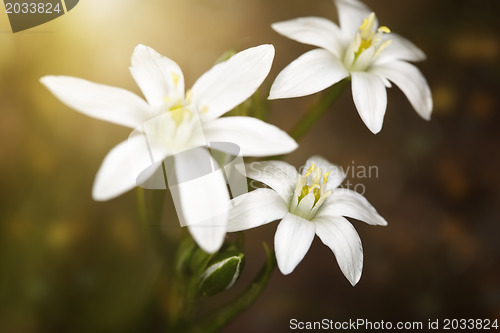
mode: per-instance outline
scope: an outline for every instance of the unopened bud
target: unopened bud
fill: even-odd
[[[199,289],[201,294],[205,296],[213,295],[227,289],[231,288],[238,279],[244,266],[245,262],[244,254],[238,251],[227,251],[217,255],[210,261],[205,270],[201,275],[199,279]]]

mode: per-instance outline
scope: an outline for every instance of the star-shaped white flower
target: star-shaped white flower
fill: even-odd
[[[247,171],[247,177],[260,181],[270,187],[258,189],[233,199],[233,207],[230,213],[228,231],[240,231],[256,227],[276,220],[280,220],[275,236],[275,249],[278,266],[283,274],[291,273],[307,253],[315,235],[318,235],[322,242],[332,250],[343,273],[353,286],[360,280],[363,263],[363,252],[360,238],[353,226],[345,217],[357,219],[372,225],[387,225],[387,223],[364,197],[357,192],[339,187],[345,177],[342,169],[315,155],[307,161],[305,170],[300,174],[290,165],[281,161],[256,162],[251,164]]]
[[[89,116],[135,129],[162,113],[193,104],[199,112],[205,136],[211,141],[222,141],[231,142],[240,146],[243,156],[265,156],[288,153],[297,147],[297,143],[285,133],[276,127],[251,117],[219,117],[244,101],[254,93],[268,74],[274,57],[274,49],[272,45],[262,45],[242,51],[224,62],[218,64],[201,76],[186,94],[184,88],[184,78],[180,67],[172,60],[143,45],[138,45],[133,53],[130,71],[145,96],[146,101],[133,93],[123,89],[90,82],[82,79],[64,76],[45,76],[40,80],[53,94],[70,107]],[[113,148],[105,158],[97,174],[94,185],[92,195],[95,200],[108,200],[120,195],[136,186],[136,174],[126,167],[128,163],[130,144],[125,140]],[[177,118],[177,130],[185,125],[186,109]],[[170,140],[171,133],[164,133]]]
[[[133,93],[123,89],[90,82],[82,79],[64,76],[45,76],[40,81],[65,104],[84,114],[134,129],[130,137],[116,146],[108,153],[98,171],[93,186],[92,195],[95,200],[109,200],[137,186],[140,172],[151,166],[153,154],[157,167],[161,167],[161,159],[209,142],[228,142],[239,146],[241,156],[265,156],[288,153],[296,149],[297,143],[279,128],[252,117],[220,117],[250,97],[258,88],[269,73],[274,56],[274,46],[262,45],[239,52],[227,60],[214,66],[197,80],[190,91],[185,92],[183,75],[179,66],[172,60],[143,45],[138,45],[133,52],[130,71],[146,99],[141,98]],[[205,198],[203,207],[224,207],[224,202],[230,200],[222,173],[195,183],[197,191],[186,193],[185,186],[178,191],[185,214],[196,209],[192,204]],[[225,226],[195,228],[188,224],[192,235],[201,247],[208,252],[215,252],[222,243],[225,232]],[[210,154],[198,149],[197,154],[185,155],[177,160],[174,170],[179,177],[188,168],[202,164],[214,164]],[[145,150],[145,137],[142,133],[148,136],[149,152]]]
[[[407,61],[419,61],[425,59],[425,54],[410,41],[390,31],[388,27],[378,25],[375,15],[362,3],[356,0],[334,0],[338,11],[340,26],[327,19],[318,17],[305,17],[272,24],[272,28],[279,33],[299,42],[319,47],[304,54],[288,65],[278,76],[272,86],[269,98],[274,99],[296,97],[308,95],[321,91],[346,78],[351,80],[353,100],[360,116],[367,127],[374,133],[378,133],[382,127],[387,104],[386,87],[391,87],[390,80],[401,89],[413,107],[422,118],[429,120],[432,110],[432,99],[429,87],[422,73]]]

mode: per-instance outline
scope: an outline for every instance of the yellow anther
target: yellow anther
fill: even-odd
[[[302,186],[301,192],[298,199],[299,203],[309,192],[309,188],[308,186],[304,186],[303,188]]]
[[[290,205],[290,212],[297,215],[305,218],[309,220],[314,216],[319,208],[330,194],[333,192],[331,191],[326,191],[326,186],[330,172],[326,172],[312,163],[304,176],[298,175],[293,199]],[[307,195],[308,197],[308,201],[300,204]]]
[[[364,19],[355,38],[354,44],[358,47],[354,52],[354,61],[356,61],[361,54],[366,50],[373,46],[375,49],[374,56],[378,55],[383,49],[390,44],[383,42],[381,36],[385,33],[389,33],[392,31],[386,26],[380,26],[375,33],[374,28],[376,17],[374,13],[371,13],[368,17]]]
[[[371,13],[368,17],[363,20],[363,22],[360,27],[361,34],[364,39],[370,39],[373,34],[372,30],[375,22],[375,14],[373,13]]]
[[[363,22],[360,27],[360,30],[371,30],[373,26],[375,19],[375,15],[372,11],[368,17],[363,20]]]
[[[326,172],[323,176],[323,183],[326,184],[328,180],[330,173],[331,172]]]
[[[320,187],[318,184],[314,184],[310,186],[306,186],[302,187],[301,193],[299,197],[299,202],[306,196],[310,193],[313,192],[313,193],[315,197],[315,202],[319,199],[320,193]]]
[[[386,26],[382,26],[378,28],[377,31],[380,32],[385,33],[389,33],[392,31]]]
[[[313,162],[310,167],[304,176],[307,177],[315,170],[315,165]]]
[[[204,106],[202,109],[202,113],[207,113],[209,109],[207,106]]]
[[[363,22],[360,27],[359,30],[364,30],[368,24],[368,20],[366,17],[363,21]]]
[[[321,181],[322,174],[322,170],[320,169],[316,169],[314,173],[313,183],[315,184],[319,184],[320,179]]]

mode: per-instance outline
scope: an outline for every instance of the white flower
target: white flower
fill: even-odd
[[[134,132],[129,139],[118,144],[108,153],[96,175],[92,195],[95,200],[109,200],[135,187],[139,176],[137,169],[132,166],[131,155],[135,166],[139,166],[141,171],[152,165],[151,156],[144,153],[144,137],[141,133],[146,127],[148,138],[152,135],[151,148],[156,158],[163,158],[207,142],[229,142],[238,145],[242,156],[265,156],[288,153],[297,147],[296,142],[285,133],[276,127],[252,117],[220,117],[250,97],[257,89],[269,73],[274,56],[274,46],[262,45],[242,51],[225,61],[216,65],[197,80],[190,91],[185,92],[183,72],[175,62],[144,45],[138,45],[133,52],[130,70],[147,101],[124,89],[94,83],[78,78],[63,76],[45,76],[40,80],[52,93],[68,106],[89,116],[132,128]],[[218,179],[213,178],[204,183],[211,188],[204,188],[202,184],[197,184],[197,193],[187,193],[180,189],[179,194],[185,206],[194,209],[190,203],[206,199],[205,206],[229,199],[224,179],[220,174]],[[210,228],[198,228],[199,238],[190,230],[197,241],[207,252],[214,252],[219,248],[225,234],[225,226],[214,231]],[[192,160],[179,160],[175,167],[177,171],[199,162],[196,157],[212,162],[210,154],[201,152]],[[204,137],[200,139],[200,127]]]
[[[250,166],[246,176],[268,185],[271,189],[261,188],[235,198],[230,213],[228,231],[238,231],[253,228],[281,218],[275,236],[275,249],[278,266],[283,274],[290,274],[304,257],[313,241],[314,235],[318,235],[322,242],[332,250],[344,275],[354,285],[360,280],[363,263],[363,252],[360,238],[352,225],[345,217],[357,219],[372,225],[386,225],[387,223],[363,196],[353,190],[338,188],[346,176],[341,169],[318,156],[314,156],[307,161],[305,170],[300,174],[289,164],[279,161],[254,162]]]
[[[381,130],[387,104],[386,87],[391,87],[390,80],[401,89],[413,107],[422,118],[429,120],[432,110],[432,99],[429,87],[422,73],[414,66],[406,61],[419,61],[425,59],[425,54],[408,40],[391,32],[388,27],[378,25],[375,15],[362,3],[356,0],[334,0],[339,14],[340,27],[326,18],[314,17],[305,17],[272,24],[272,28],[279,33],[299,42],[319,47],[304,54],[288,65],[278,76],[272,86],[269,98],[274,99],[304,96],[321,91],[344,79],[349,77],[351,81],[353,100],[360,116],[365,124],[374,134]]]
[[[149,120],[167,111],[171,111],[192,103],[200,112],[199,117],[202,122],[204,134],[211,141],[223,141],[235,143],[240,146],[243,156],[264,156],[287,153],[295,149],[297,145],[289,136],[276,127],[251,117],[219,117],[241,103],[253,94],[268,74],[274,57],[274,49],[272,45],[263,45],[245,50],[235,55],[225,62],[218,64],[201,76],[186,94],[184,90],[184,78],[180,67],[172,60],[143,45],[138,45],[134,51],[130,71],[146,98],[147,102],[133,93],[120,88],[94,83],[78,78],[63,76],[45,76],[40,80],[54,95],[71,108],[92,117],[136,129]],[[125,168],[129,155],[129,144],[125,140],[112,149],[106,157],[98,172],[94,185],[92,195],[95,200],[109,200],[135,187],[137,175]],[[171,133],[164,133],[166,140],[177,139],[171,137],[175,129],[182,129],[189,115],[189,108],[184,108],[179,113]]]

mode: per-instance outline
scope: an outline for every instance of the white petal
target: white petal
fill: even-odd
[[[231,207],[229,214],[228,231],[231,232],[245,230],[257,227],[282,218],[288,213],[288,208],[280,196],[275,191],[268,189],[261,188],[239,196],[231,201]]]
[[[347,38],[354,38],[355,33],[359,29],[365,18],[367,18],[372,11],[364,4],[362,2],[355,0],[335,0],[339,18],[340,26],[343,32]],[[374,26],[378,26],[378,22],[374,22]]]
[[[296,209],[292,210],[291,211],[296,213],[301,216],[307,219],[308,219],[315,202],[315,196],[313,192],[309,192],[305,197],[300,200]]]
[[[113,148],[106,156],[97,173],[94,183],[92,193],[93,199],[99,201],[105,201],[116,197],[128,191],[137,185],[138,169],[143,170],[152,164],[148,154],[144,154],[144,138],[139,135],[128,138],[130,139],[122,142]],[[133,157],[133,165],[131,159]]]
[[[142,125],[130,133],[129,138],[129,142],[133,147],[133,154],[130,158],[134,173],[138,175],[136,183],[143,188],[154,189],[167,189],[166,182],[161,166],[165,158],[175,153],[171,148],[174,148],[159,139],[159,132],[163,132],[166,136],[172,131],[173,121],[168,118],[169,114],[162,114],[147,121]],[[136,140],[136,136],[142,137],[142,140]]]
[[[410,41],[407,39],[395,33],[390,33],[384,38],[392,40],[391,44],[381,53],[376,61],[381,63],[394,60],[402,60],[414,62],[426,60],[426,56],[424,52]]]
[[[208,151],[204,148],[197,148],[174,156],[174,167],[176,178],[173,183],[169,171],[167,171],[169,186],[181,226],[187,226],[196,243],[205,251],[209,253],[214,253],[221,247],[226,233],[230,199],[223,173],[219,168],[214,168],[215,163]],[[171,166],[166,165],[166,169],[171,171]]]
[[[172,100],[184,99],[184,81],[183,74],[179,66],[173,60],[161,55],[150,47],[139,44],[135,49],[132,56],[132,65],[130,68],[131,73],[150,105],[156,109],[161,108],[165,101],[165,96]]]
[[[301,217],[288,213],[279,224],[275,236],[275,249],[278,266],[281,272],[285,275],[290,274],[301,261],[309,249],[315,234],[315,224]]]
[[[297,97],[313,94],[329,87],[338,82],[349,75],[341,61],[328,51],[321,49],[316,49],[307,52],[295,60],[281,71],[275,80],[271,88],[269,99],[273,99]]]
[[[192,88],[192,94],[193,102],[206,119],[214,119],[229,111],[250,97],[259,87],[269,73],[274,57],[274,46],[266,44],[251,48],[240,52],[223,62],[216,65],[200,77],[196,82]]]
[[[208,141],[232,142],[240,147],[242,156],[269,156],[288,153],[296,149],[298,145],[288,134],[277,127],[252,117],[223,117],[203,124],[204,133]]]
[[[352,225],[345,218],[341,217],[322,218],[316,217],[313,221],[316,227],[316,233],[323,243],[331,249],[337,260],[340,269],[353,286],[358,282],[361,276],[363,264],[363,253],[361,241],[358,234]]]
[[[366,126],[375,134],[381,130],[386,109],[387,103],[387,98],[386,89],[383,80],[378,75],[362,72],[351,72],[352,84],[352,91],[353,99],[359,114]]]
[[[319,17],[304,17],[272,24],[273,29],[282,35],[299,42],[323,48],[329,51],[338,58],[341,58],[341,53],[343,49],[343,43],[340,35],[341,33],[339,27],[331,21],[327,19]]]
[[[224,241],[226,233],[226,227],[221,225],[214,224],[210,221],[206,221],[206,226],[201,223],[194,225],[187,225],[188,229],[191,235],[200,248],[204,251],[208,253],[214,253],[218,251],[221,247]]]
[[[412,64],[402,61],[393,61],[393,62],[382,64],[372,68],[370,72],[384,77],[396,84],[401,89],[408,99],[413,107],[421,117],[427,120],[430,120],[433,104],[430,88],[425,78],[419,70]]]
[[[319,210],[316,216],[328,218],[332,216],[343,216],[353,218],[367,223],[373,225],[380,225],[384,226],[388,224],[385,219],[379,215],[375,208],[371,205],[365,197],[354,191],[347,189],[337,189],[328,197]]]
[[[150,112],[150,108],[146,102],[138,96],[128,91],[123,89],[100,84],[77,78],[64,76],[44,76],[40,81],[58,98],[66,105],[78,111],[91,117],[133,128],[139,126],[147,119]]]
[[[263,183],[270,187],[279,194],[279,195],[286,204],[288,206],[295,190],[298,174],[295,168],[286,162],[280,161],[260,161],[256,162],[253,162],[248,165],[246,169],[246,173],[248,178],[254,179]]]
[[[309,158],[306,163],[302,173],[304,175],[313,162],[316,167],[320,168],[323,172],[323,174],[326,172],[330,172],[328,179],[327,186],[327,190],[333,190],[337,188],[344,180],[346,176],[342,168],[339,166],[331,163],[325,159],[316,155]]]

